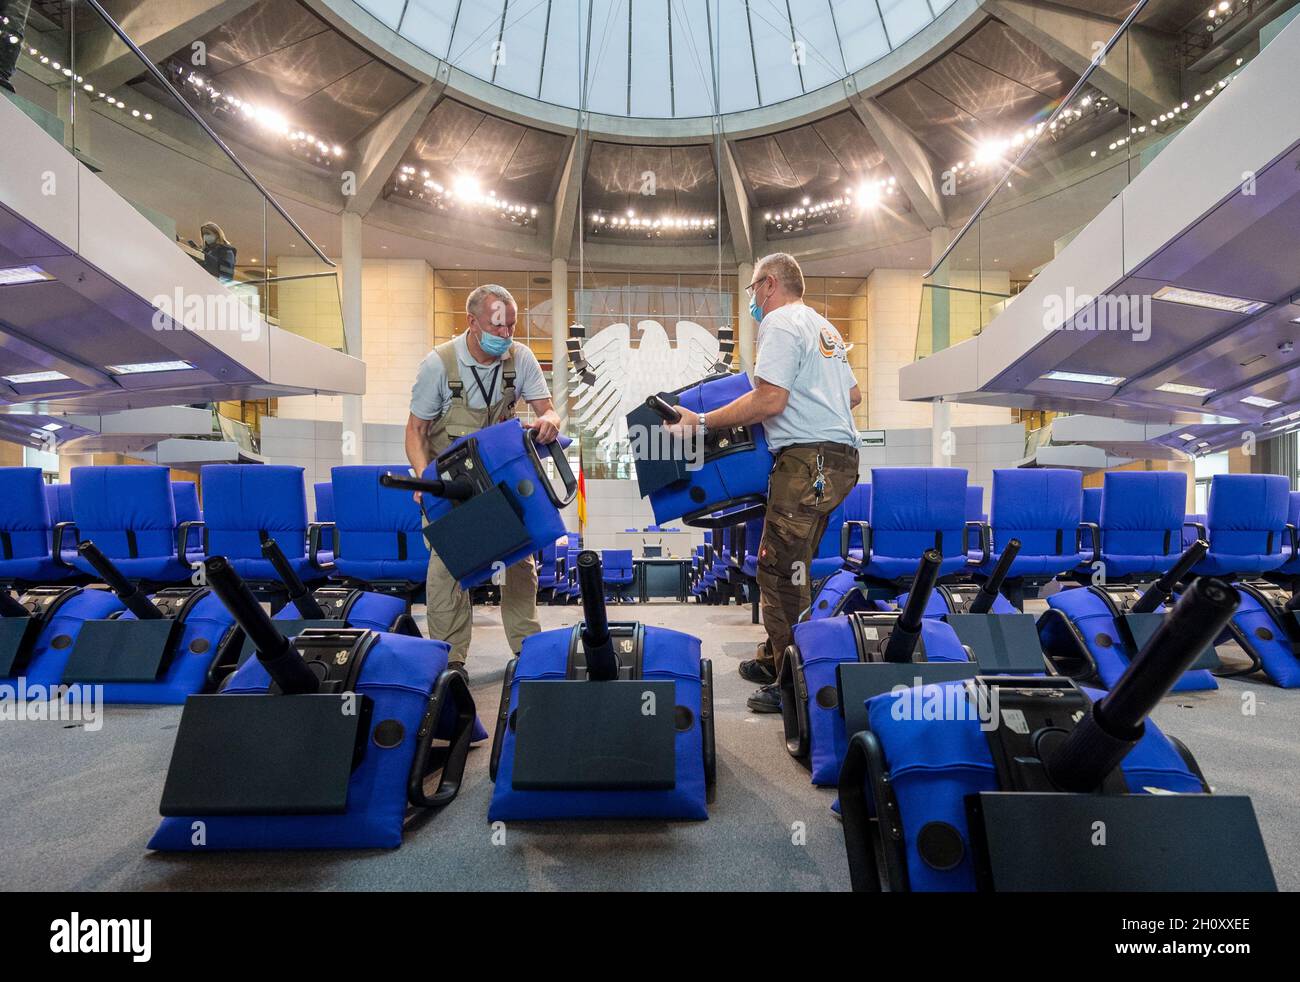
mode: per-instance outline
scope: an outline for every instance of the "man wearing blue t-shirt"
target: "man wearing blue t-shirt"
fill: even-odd
[[[759,325],[753,391],[722,408],[699,415],[683,409],[680,429],[720,429],[762,423],[775,458],[758,561],[757,577],[767,639],[754,659],[741,663],[740,675],[763,686],[747,702],[754,712],[780,712],[780,695],[776,683],[788,647],[793,643],[792,628],[812,601],[808,572],[831,513],[858,482],[858,434],[852,411],[863,398],[847,359],[847,346],[835,326],[802,302],[805,286],[802,271],[793,256],[775,253],[759,261],[750,285],[751,313]]]

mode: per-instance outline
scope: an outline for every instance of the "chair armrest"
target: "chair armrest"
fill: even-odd
[[[969,539],[970,532],[974,529],[978,532],[979,546],[982,551],[980,563],[987,563],[991,557],[992,547],[992,539],[991,526],[987,523],[976,520],[964,522],[963,533],[963,553],[968,554],[970,550]]]
[[[1082,551],[1082,535],[1085,530],[1091,531],[1092,537],[1093,556],[1089,562],[1095,563],[1101,560],[1101,531],[1098,523],[1088,522],[1080,522],[1076,531],[1076,552]]]
[[[863,521],[845,521],[841,531],[841,547],[840,552],[845,568],[855,573],[859,573],[871,560],[873,545],[873,531],[870,523]],[[863,555],[861,561],[854,559],[851,555],[852,534],[855,528],[859,531],[861,538]]]
[[[63,522],[55,525],[53,529],[52,546],[52,557],[55,563],[70,569],[76,569],[74,565],[63,560],[62,555],[63,540],[67,531],[71,529],[75,540],[79,543],[79,532],[75,522]]]
[[[182,562],[189,563],[187,541],[191,530],[205,528],[205,521],[187,521],[177,525],[177,558]],[[200,554],[204,551],[200,545]]]
[[[1197,538],[1209,542],[1206,526],[1200,523],[1192,522],[1185,522],[1181,524],[1184,528],[1189,527],[1194,528],[1197,532]]]
[[[1293,524],[1287,523],[1284,527],[1290,542],[1292,558],[1296,558],[1298,533],[1297,527]]]
[[[337,527],[334,522],[315,522],[308,525],[308,557],[312,565],[323,571],[333,570],[335,566],[333,562],[322,564],[319,560],[319,554],[322,548],[322,535],[327,529],[333,534]]]

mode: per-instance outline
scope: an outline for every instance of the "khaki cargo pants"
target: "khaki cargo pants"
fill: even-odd
[[[431,553],[426,584],[428,637],[444,641],[451,646],[449,661],[463,663],[467,660],[472,633],[472,607],[469,593],[460,586],[436,553]],[[537,615],[537,593],[538,575],[534,557],[530,556],[505,569],[500,587],[502,620],[511,651],[517,655],[525,638],[541,630]]]
[[[757,579],[764,625],[769,638],[762,659],[772,666],[779,677],[787,647],[793,643],[792,628],[811,603],[811,563],[832,511],[839,506],[858,482],[858,449],[840,443],[790,446],[778,452],[770,480],[764,530],[758,556]],[[819,453],[825,488],[819,500],[814,490]]]

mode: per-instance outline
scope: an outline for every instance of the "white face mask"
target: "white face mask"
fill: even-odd
[[[216,236],[210,233],[208,233],[203,235],[203,240],[205,244],[210,245],[214,244],[216,241]]]

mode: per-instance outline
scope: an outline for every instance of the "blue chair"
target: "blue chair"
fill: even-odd
[[[1228,576],[1258,575],[1276,570],[1289,558],[1283,550],[1288,538],[1286,528],[1290,503],[1289,479],[1279,475],[1247,474],[1221,474],[1213,476],[1204,531],[1210,548],[1204,559],[1192,569],[1195,575]]]
[[[537,553],[538,575],[538,597],[540,602],[548,602],[554,597],[554,593],[561,580],[559,553],[559,539],[545,546]]]
[[[1182,536],[1182,546],[1185,552],[1205,531],[1207,524],[1207,515],[1202,513],[1192,513],[1184,516],[1184,522]]]
[[[227,557],[239,575],[258,590],[267,590],[277,596],[282,593],[279,577],[271,563],[262,556],[262,543],[269,538],[277,543],[293,571],[307,584],[317,584],[325,579],[325,573],[308,544],[307,509],[302,467],[280,465],[222,465],[205,465],[201,472],[206,502],[205,553]]]
[[[75,531],[80,541],[92,541],[118,568],[127,579],[152,587],[189,584],[194,571],[186,558],[182,540],[188,536],[189,527],[178,529],[169,469],[161,466],[88,466],[71,469]],[[79,556],[72,562],[78,570],[93,577],[98,575],[90,564]]]
[[[986,525],[988,521],[988,515],[983,509],[984,487],[975,485],[967,485],[966,514],[967,526]],[[968,551],[968,560],[973,564],[977,564],[983,560],[983,550],[981,545],[977,544]]]
[[[45,484],[45,495],[53,528],[61,524],[74,522],[71,483]],[[62,542],[61,560],[69,566],[77,555],[75,538],[70,536]]]
[[[1300,491],[1289,492],[1287,542],[1284,547],[1287,557],[1285,561],[1273,574],[1293,581],[1300,576],[1300,517]]]
[[[1096,547],[1096,533],[1099,529],[1101,505],[1103,494],[1103,488],[1083,488],[1081,496],[1081,533],[1080,544],[1084,557],[1083,566],[1085,569]]]
[[[192,482],[172,482],[172,494],[178,529],[183,525],[188,529],[185,538],[186,559],[199,562],[205,555],[202,548],[201,532],[203,517],[196,484]]]
[[[1185,512],[1186,476],[1179,472],[1151,472],[1123,471],[1105,473],[1099,524],[1101,555],[1108,580],[1142,580],[1155,578],[1167,571],[1181,554],[1182,528]]]
[[[603,579],[607,594],[612,594],[612,598],[620,602],[632,599],[631,588],[635,578],[635,567],[633,561],[632,550],[602,550]]]
[[[336,570],[346,577],[362,581],[380,592],[416,597],[422,592],[427,575],[430,551],[422,532],[421,511],[411,494],[380,488],[379,477],[386,473],[408,475],[410,469],[405,465],[374,466],[370,465],[347,465],[332,468],[335,514],[334,554]]]
[[[861,578],[895,584],[912,579],[924,551],[935,548],[943,557],[939,576],[953,575],[967,566],[966,488],[967,470],[959,468],[899,468],[873,468],[870,496],[870,521],[852,523],[861,530],[863,555],[860,564],[855,560],[851,566]]]
[[[810,580],[815,583],[838,571],[843,563],[841,552],[843,527],[846,522],[870,522],[871,484],[857,484],[841,504],[829,514],[826,530],[819,543],[811,565]]]
[[[75,578],[76,571],[57,561],[52,554],[55,526],[60,523],[51,515],[50,499],[55,497],[47,492],[40,468],[0,467],[0,527],[0,590],[19,583],[23,586],[59,583]]]
[[[1081,525],[1082,491],[1080,473],[1070,469],[994,469],[990,523],[982,534],[983,558],[973,570],[978,577],[991,576],[1009,540],[1018,539],[1021,545],[1008,573],[1002,591],[1017,609],[1023,609],[1023,589],[1029,583],[1042,584],[1077,567],[1084,560],[1079,545],[1083,529]]]
[[[320,482],[314,484],[315,505],[315,517],[317,523],[331,523],[335,522],[333,484],[330,482]]]

